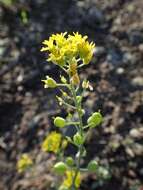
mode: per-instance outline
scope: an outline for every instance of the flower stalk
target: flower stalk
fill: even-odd
[[[102,116],[100,112],[96,112],[91,114],[85,125],[83,121],[83,116],[86,110],[82,109],[82,101],[83,97],[80,93],[80,88],[84,91],[88,89],[93,90],[91,86],[87,80],[81,81],[78,73],[78,69],[88,64],[92,60],[95,45],[93,42],[89,43],[87,39],[87,36],[83,36],[78,33],[74,33],[71,35],[67,35],[67,33],[62,33],[60,34],[53,34],[48,40],[44,40],[43,45],[41,51],[47,51],[49,55],[48,61],[50,61],[57,65],[65,72],[66,76],[60,76],[61,83],[57,83],[54,79],[48,76],[43,80],[45,88],[59,88],[62,95],[60,96],[56,96],[60,106],[64,105],[67,109],[68,117],[64,118],[60,116],[55,117],[53,123],[58,129],[58,131],[53,131],[46,136],[43,142],[41,147],[44,152],[51,153],[55,154],[57,161],[53,167],[53,171],[58,175],[63,176],[63,181],[58,190],[78,190],[80,186],[81,182],[81,172],[96,172],[98,168],[98,165],[96,161],[89,162],[86,168],[81,168],[81,161],[86,154],[86,151],[84,146],[88,132],[92,129],[101,124],[102,120]],[[27,168],[33,164],[33,162],[30,157],[26,155],[19,160],[18,165],[18,170],[23,171]],[[73,144],[77,149],[77,154],[72,157],[69,156],[66,158],[64,151],[67,147],[69,143]],[[70,126],[71,125],[75,126],[76,132],[72,137],[66,136],[62,133],[62,129]],[[76,122],[73,118],[73,114],[71,114],[69,110],[77,114],[77,119]],[[100,172],[104,170],[100,168]]]

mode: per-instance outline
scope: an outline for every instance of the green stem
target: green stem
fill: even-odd
[[[66,126],[71,125],[79,125],[79,122],[67,122]]]
[[[76,108],[73,106],[67,103],[62,99],[62,104],[70,108],[75,110]]]
[[[63,84],[59,83],[58,85],[57,83],[57,87],[65,87],[69,88],[69,84]]]
[[[71,82],[71,93],[72,93],[75,105],[78,115],[79,123],[78,131],[82,137],[83,135],[83,125],[81,111],[81,102],[79,106],[79,103],[77,101],[77,96],[75,88],[73,84]],[[77,189],[75,185],[75,182],[78,174],[80,170],[80,166],[82,154],[83,145],[80,145],[79,148],[78,153],[79,151],[78,159],[76,164],[76,168],[75,175],[74,175],[71,189],[74,190],[76,190]]]
[[[80,121],[79,130],[80,134],[83,135],[82,132],[83,125],[82,121],[81,110],[81,105],[78,104],[77,99],[76,91],[73,85],[71,83],[71,90],[73,97],[75,105],[78,115],[79,123]]]

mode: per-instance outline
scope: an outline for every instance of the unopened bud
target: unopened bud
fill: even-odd
[[[73,75],[71,79],[72,83],[77,86],[78,84],[79,86],[80,80],[78,74],[77,73]]]
[[[85,110],[83,109],[78,110],[80,111],[81,116],[83,116],[85,114]]]
[[[68,141],[65,139],[63,140],[61,145],[62,149],[65,149],[68,145]]]
[[[79,104],[80,104],[82,100],[82,96],[76,96],[77,102]]]
[[[69,166],[73,166],[74,165],[74,161],[72,157],[67,157],[66,160],[67,165]]]
[[[65,84],[67,83],[67,81],[65,77],[63,76],[61,76],[61,82]]]
[[[84,143],[84,137],[82,136],[78,133],[76,133],[73,138],[75,145],[79,146],[80,145]]]
[[[52,78],[48,76],[46,76],[46,80],[41,80],[45,83],[44,86],[46,88],[55,88],[57,85],[56,81]]]

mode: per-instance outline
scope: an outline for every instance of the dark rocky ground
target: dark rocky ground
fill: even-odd
[[[40,53],[41,42],[51,34],[56,32],[73,31],[78,31],[83,34],[87,34],[91,40],[95,41],[97,46],[96,55],[92,64],[82,70],[81,77],[85,77],[90,80],[95,90],[85,95],[84,105],[88,114],[93,110],[101,109],[105,117],[104,122],[101,127],[93,131],[87,144],[87,148],[89,153],[87,160],[97,157],[100,161],[100,163],[110,167],[111,179],[100,184],[97,184],[95,175],[88,175],[83,181],[81,189],[86,190],[141,190],[143,183],[143,0],[87,0],[83,1],[75,0],[19,0],[10,5],[0,2],[0,66],[0,190],[42,190],[49,189],[48,186],[53,177],[48,172],[51,160],[55,159],[51,156],[43,154],[40,149],[40,145],[45,135],[50,129],[52,125],[51,118],[62,111],[55,102],[53,90],[44,90],[40,80],[47,74],[57,78],[59,71],[57,67],[46,63],[44,55]],[[36,164],[32,174],[19,175],[16,171],[16,162],[19,155],[24,152],[29,152],[35,160]],[[22,18],[22,12],[26,12],[28,22],[24,21],[24,15]]]

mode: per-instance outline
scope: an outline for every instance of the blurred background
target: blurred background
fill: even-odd
[[[92,64],[82,69],[80,77],[89,79],[95,90],[85,94],[84,101],[84,106],[86,110],[87,116],[93,111],[102,110],[104,117],[104,121],[101,127],[94,129],[86,145],[88,152],[88,156],[85,162],[95,158],[102,164],[110,169],[110,179],[97,182],[95,174],[86,175],[82,183],[81,190],[141,190],[143,185],[143,0],[0,0],[0,190],[41,190],[50,189],[48,185],[54,179],[53,175],[49,173],[49,167],[54,157],[41,152],[41,143],[48,132],[52,127],[52,117],[60,114],[64,116],[65,112],[62,108],[60,108],[55,100],[55,90],[44,90],[41,80],[45,75],[49,75],[58,80],[60,72],[57,66],[46,62],[46,58],[44,54],[40,52],[41,42],[49,37],[53,33],[68,31],[68,32],[77,31],[84,35],[88,35],[90,40],[96,42],[96,51]],[[35,160],[36,165],[32,173],[18,174],[16,170],[16,163],[20,153],[28,152]]]

